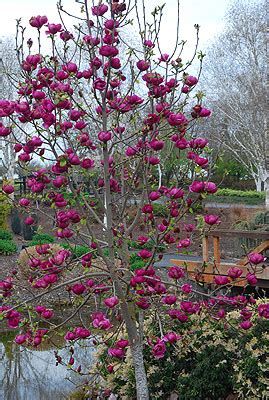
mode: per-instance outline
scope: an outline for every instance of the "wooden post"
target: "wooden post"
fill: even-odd
[[[208,236],[204,236],[206,237],[203,237],[202,242],[203,261],[207,263],[209,259],[209,242],[208,244],[209,239]]]
[[[219,236],[213,236],[213,245],[214,257],[215,263],[219,265],[220,263],[220,240]]]

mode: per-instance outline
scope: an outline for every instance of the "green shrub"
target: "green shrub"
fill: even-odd
[[[265,200],[265,192],[260,192],[254,191],[248,190],[250,191],[244,191],[226,188],[222,189],[220,189],[213,195],[216,196],[220,196],[239,197],[244,197],[261,199]]]
[[[34,234],[31,243],[28,245],[33,246],[37,245],[42,244],[54,243],[55,242],[55,238],[52,236],[48,234],[44,233],[39,233],[41,234]]]
[[[157,203],[153,203],[153,212],[155,216],[166,217],[170,216],[169,215],[169,209],[165,204]]]
[[[82,256],[90,251],[89,247],[87,246],[68,244],[70,243],[66,243],[61,245],[66,249],[70,250],[72,252],[73,258],[81,258]]]
[[[264,202],[265,200],[265,192],[259,192],[252,190],[248,191],[244,191],[232,189],[225,188],[223,189],[219,189],[215,194],[207,196],[206,199],[208,201],[212,201],[222,203],[228,202],[235,203],[240,203],[244,202],[248,204],[259,204]]]
[[[157,247],[156,244],[153,240],[149,240],[148,242],[142,245],[141,245],[135,241],[130,241],[129,244],[130,248],[137,249],[143,249],[152,250],[156,246],[156,250],[159,252],[161,252],[165,250],[165,245],[161,244],[160,243]]]
[[[239,328],[242,317],[239,310],[231,310],[226,313],[227,322],[211,317],[205,310],[198,314],[189,315],[188,321],[184,323],[174,323],[173,331],[180,335],[181,339],[172,345],[166,342],[166,351],[163,358],[157,359],[152,356],[152,346],[145,343],[144,350],[144,357],[147,374],[149,390],[152,399],[157,400],[169,399],[172,393],[177,394],[180,400],[223,400],[234,394],[239,399],[267,399],[268,391],[268,369],[266,363],[266,358],[268,354],[269,332],[269,319],[253,317],[254,323],[252,328],[246,331]],[[105,346],[98,349],[98,372],[103,377],[104,387],[111,389],[113,393],[124,396],[129,399],[135,398],[135,380],[131,353],[128,349],[126,356],[120,368],[114,370],[114,374],[109,374],[106,367],[110,360],[107,354],[107,350]],[[153,340],[160,335],[160,326],[153,314],[151,319],[147,320],[145,325],[146,333]],[[159,313],[163,329],[171,330],[171,319],[166,315]],[[256,308],[260,303],[267,304],[268,298],[257,300]]]
[[[11,232],[3,229],[0,229],[0,240],[6,240],[8,241],[13,239],[13,236]]]
[[[17,247],[16,243],[10,240],[2,240],[1,238],[0,243],[0,254],[3,255],[10,255],[16,253],[17,249]]]
[[[0,229],[7,229],[8,225],[7,226],[7,222],[8,214],[9,216],[11,210],[11,206],[8,201],[7,196],[0,194]]]
[[[131,263],[130,262],[130,267],[131,271],[135,271],[136,269],[140,269],[145,267],[145,263],[141,258],[140,260],[136,260]]]

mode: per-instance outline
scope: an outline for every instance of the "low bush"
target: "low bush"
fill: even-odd
[[[148,242],[142,245],[141,245],[135,241],[130,241],[129,246],[134,249],[143,249],[152,250],[156,245],[156,250],[159,252],[161,252],[165,250],[165,245],[161,244],[157,245],[151,240],[148,241]]]
[[[238,190],[226,188],[222,189],[219,189],[215,194],[207,196],[206,199],[207,201],[211,201],[223,203],[225,202],[240,203],[245,202],[248,204],[259,204],[264,202],[265,200],[265,192],[258,192],[253,190],[245,191]]]
[[[74,259],[81,258],[82,256],[90,251],[90,248],[87,246],[78,245],[66,243],[61,245],[63,246],[63,248],[70,250]]]
[[[11,206],[8,200],[6,195],[0,194],[0,229],[7,229],[8,225],[7,221],[8,219],[8,217],[11,211]]]
[[[0,254],[3,255],[10,255],[16,253],[17,249],[17,247],[16,243],[10,240],[6,240],[0,239]]]
[[[41,234],[37,234],[33,235],[33,239],[32,240],[29,244],[30,246],[34,246],[40,244],[44,244],[53,243],[55,242],[55,238],[52,236],[48,234],[44,233],[39,233]]]
[[[19,270],[22,276],[28,279],[30,270],[29,263],[30,259],[37,258],[41,259],[39,254],[38,254],[36,250],[36,246],[30,246],[25,249],[21,251],[19,255],[18,262]],[[63,246],[61,246],[57,244],[50,244],[49,255],[53,256],[63,249]],[[44,260],[47,256],[48,255],[44,255]]]
[[[153,203],[153,212],[155,216],[166,217],[170,216],[169,215],[169,209],[165,204],[157,203]]]
[[[0,240],[5,240],[9,241],[13,239],[13,236],[11,232],[4,229],[0,229]]]
[[[178,323],[177,329],[173,329],[181,338],[174,344],[166,343],[166,351],[164,356],[158,359],[154,358],[149,344],[145,342],[145,360],[150,394],[152,399],[156,400],[169,399],[172,393],[176,394],[180,400],[218,400],[230,398],[247,399],[267,399],[268,393],[268,368],[266,364],[266,358],[268,353],[269,329],[269,320],[266,316],[255,323],[251,329],[238,331],[237,325],[243,320],[239,310],[227,312],[227,321],[210,317],[206,313],[189,315],[188,321]],[[107,354],[107,349],[100,347],[97,354],[99,374],[103,377],[104,387],[111,389],[113,394],[119,395],[121,399],[136,399],[135,382],[130,349],[127,350],[127,356],[120,366],[115,364],[114,373],[109,373],[106,367],[107,363],[113,363]],[[154,315],[151,321],[147,321],[145,328],[153,341],[160,336],[160,329]],[[169,321],[169,317],[162,316],[161,321],[163,328]],[[268,299],[258,300],[256,307],[260,302],[267,303]]]

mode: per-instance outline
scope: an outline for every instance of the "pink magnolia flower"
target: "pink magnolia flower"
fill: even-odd
[[[168,276],[173,279],[178,279],[182,278],[185,274],[185,272],[183,268],[177,266],[173,266],[168,269]]]
[[[96,78],[98,79],[95,79],[93,83],[93,87],[94,89],[102,91],[105,90],[106,86],[106,81],[100,78]]]
[[[24,223],[27,225],[32,225],[34,222],[34,218],[30,216],[29,216],[24,219]]]
[[[198,80],[196,77],[190,75],[186,77],[185,80],[185,85],[189,86],[189,87],[193,86],[197,84]]]
[[[217,192],[218,189],[215,183],[211,182],[206,182],[205,185],[205,191],[208,193],[213,194],[213,193]]]
[[[139,60],[136,65],[137,65],[137,67],[140,71],[144,71],[146,70],[150,67],[150,63],[144,60]]]
[[[77,338],[82,339],[84,339],[90,336],[91,334],[91,333],[87,328],[81,327],[76,327],[74,330],[74,332]]]
[[[71,288],[71,289],[74,294],[79,295],[83,294],[86,290],[86,289],[85,285],[78,283],[74,284]]]
[[[5,193],[8,194],[8,195],[13,193],[14,191],[14,186],[12,185],[6,184],[5,186],[4,184],[2,188]]]
[[[163,340],[165,342],[174,343],[181,339],[181,336],[177,334],[174,332],[168,332],[168,333],[164,335]]]
[[[19,344],[20,345],[26,342],[27,338],[27,335],[23,334],[20,334],[16,336],[15,339],[15,343]]]
[[[62,28],[61,24],[56,24],[52,23],[50,24],[51,23],[47,24],[48,30],[47,29],[46,34],[50,35],[54,35],[62,30]]]
[[[101,16],[105,14],[108,10],[108,6],[104,4],[99,4],[98,6],[94,6],[91,8],[92,12],[93,15],[96,16]]]
[[[144,44],[146,47],[153,48],[155,46],[153,42],[150,40],[144,40]]]
[[[185,85],[181,88],[181,92],[185,94],[187,94],[190,90],[189,86]]]
[[[41,316],[45,319],[49,319],[53,317],[54,313],[52,310],[49,310],[48,309],[44,310],[41,314]]]
[[[154,140],[149,143],[150,148],[151,148],[156,151],[157,151],[161,150],[164,146],[164,141],[154,139]]]
[[[163,55],[162,53],[159,59],[160,62],[167,62],[168,61],[170,56],[168,55],[170,54],[165,53]]]
[[[265,303],[267,304],[259,304],[258,308],[258,312],[259,316],[265,318],[265,319],[269,319],[269,303]]]
[[[229,277],[233,278],[231,279],[236,279],[240,277],[242,275],[243,271],[243,270],[236,267],[233,267],[229,268],[227,272]]]
[[[137,255],[142,258],[145,259],[151,258],[152,256],[152,252],[148,250],[144,249],[142,249]]]
[[[257,284],[257,277],[254,275],[256,274],[250,273],[249,272],[246,276],[246,278],[249,284],[253,286]]]
[[[229,283],[230,281],[228,277],[226,276],[221,276],[217,275],[219,276],[214,276],[214,282],[218,285],[225,285]]]
[[[188,238],[180,240],[177,246],[177,248],[181,249],[182,248],[186,248],[190,246],[191,244],[191,240]]]
[[[102,312],[98,312],[93,314],[93,321],[92,323],[95,328],[100,329],[109,330],[112,326],[112,325],[108,319],[106,318]]]
[[[104,299],[104,303],[107,307],[112,308],[116,306],[119,302],[119,300],[117,296],[115,296],[108,298]]]
[[[39,15],[35,17],[31,17],[29,21],[29,23],[31,26],[39,29],[48,22],[48,18],[45,16],[41,16]]]
[[[207,117],[211,115],[211,111],[205,108],[201,108],[200,112],[199,113],[199,117]]]
[[[193,224],[184,224],[184,230],[187,232],[193,232],[195,228],[195,225]]]
[[[140,299],[136,301],[136,305],[140,308],[144,310],[149,308],[150,307],[150,303],[147,298],[143,297],[140,298]]]
[[[194,181],[189,187],[189,189],[191,192],[198,193],[204,192],[205,188],[205,183],[200,181]]]
[[[72,341],[76,339],[77,339],[77,335],[73,332],[71,331],[69,331],[65,334],[64,339],[68,341]]]
[[[248,255],[248,258],[250,262],[251,263],[256,265],[261,263],[265,262],[266,258],[262,254],[253,252]]]
[[[153,355],[156,359],[160,359],[164,357],[166,350],[166,346],[164,341],[158,338],[157,341],[157,343],[153,346],[152,351]]]
[[[192,285],[185,283],[187,284],[183,284],[181,287],[181,290],[185,293],[191,293],[192,291]]]
[[[208,214],[204,216],[204,220],[208,225],[212,225],[211,226],[216,224],[220,224],[221,221],[220,220],[218,216],[216,215],[214,215]]]
[[[108,131],[102,131],[98,133],[98,139],[103,142],[105,143],[105,142],[109,141],[112,137],[112,132]]]
[[[175,147],[176,147],[181,150],[183,150],[187,148],[189,144],[189,143],[184,137],[180,139],[175,142]]]
[[[167,120],[170,125],[173,126],[177,126],[185,124],[188,122],[186,117],[182,114],[180,113],[174,114],[176,113],[170,113]]]
[[[155,192],[151,192],[149,195],[149,199],[152,201],[154,201],[158,200],[161,196],[162,195],[158,192],[154,191]]]
[[[240,323],[240,327],[245,330],[247,330],[251,328],[253,324],[252,323],[250,320],[245,320]]]
[[[129,345],[129,341],[126,339],[119,339],[115,344],[116,348],[120,348],[124,349],[125,348]]]
[[[174,295],[168,295],[164,297],[163,296],[162,301],[163,303],[168,305],[172,305],[172,304],[176,303],[177,299],[178,298]]]
[[[125,351],[123,349],[119,348],[109,348],[108,351],[108,355],[112,357],[120,359],[124,358],[125,354]]]

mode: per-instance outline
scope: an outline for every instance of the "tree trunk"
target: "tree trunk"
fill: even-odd
[[[137,342],[132,345],[131,346],[131,350],[133,361],[133,365],[135,373],[136,386],[136,390],[137,400],[149,400],[149,396],[147,380],[146,372],[144,364],[144,359],[143,355],[142,344],[138,342]]]
[[[263,191],[262,190],[262,181],[260,177],[255,177],[256,190],[259,192]]]

